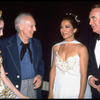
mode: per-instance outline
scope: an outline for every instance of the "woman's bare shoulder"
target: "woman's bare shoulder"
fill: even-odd
[[[88,52],[87,48],[84,44],[80,43],[82,44],[79,44],[79,51],[80,53],[83,52],[81,53]]]
[[[61,45],[55,45],[54,47],[53,45],[53,50],[55,51],[59,51],[58,50],[60,46]]]

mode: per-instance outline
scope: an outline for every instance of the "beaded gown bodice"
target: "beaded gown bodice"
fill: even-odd
[[[63,72],[64,73],[69,70],[72,69],[73,69],[74,65],[77,61],[79,57],[77,54],[75,56],[69,57],[66,61],[62,61],[61,57],[59,55],[57,51],[56,53],[55,66],[59,68],[59,70]]]

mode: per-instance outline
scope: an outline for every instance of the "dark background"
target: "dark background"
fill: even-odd
[[[24,1],[19,0],[21,1],[0,1],[0,9],[2,10],[3,14],[3,16],[2,16],[5,22],[4,35],[2,38],[3,38],[7,37],[16,33],[14,26],[14,21],[17,15],[22,12],[29,12],[32,14],[36,21],[36,26],[37,30],[34,35],[35,38],[36,36],[39,40],[40,39],[43,49],[43,58],[45,62],[45,74],[44,79],[45,81],[49,81],[50,64],[51,54],[51,49],[54,44],[58,42],[62,41],[62,37],[61,37],[59,29],[60,29],[60,21],[61,19],[65,14],[70,12],[76,14],[77,16],[78,14],[81,21],[80,27],[81,25],[79,37],[77,39],[87,46],[89,40],[91,35],[92,34],[91,29],[88,23],[89,23],[89,19],[88,17],[91,6],[96,3],[100,3],[100,1],[68,1],[70,0],[62,1],[32,1],[28,0]],[[48,98],[47,97],[48,92],[44,91],[43,90],[43,94],[44,98]]]

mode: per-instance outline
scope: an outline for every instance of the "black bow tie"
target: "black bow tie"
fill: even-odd
[[[98,34],[96,34],[96,39],[99,40],[100,40],[100,35]]]
[[[100,40],[100,37],[99,37],[96,39]]]
[[[32,62],[32,53],[29,47],[30,43],[26,44],[25,44],[22,42],[19,44],[22,45],[22,50],[21,48],[20,56],[21,60],[22,60],[26,51],[26,49],[28,49],[30,58],[31,64]]]

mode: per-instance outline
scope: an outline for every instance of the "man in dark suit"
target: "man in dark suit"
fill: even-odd
[[[89,23],[92,29],[95,34],[95,37],[93,37],[90,39],[89,48],[88,46],[89,52],[89,60],[88,75],[89,83],[91,87],[92,94],[92,98],[100,98],[100,39],[99,41],[100,33],[100,4],[94,4],[96,5],[92,5],[94,6],[92,7],[90,12],[89,15],[90,22]]]
[[[33,38],[33,35],[36,30],[36,23],[34,19],[31,14],[27,13],[22,13],[18,15],[15,20],[15,28],[17,32],[18,33],[10,37],[2,39],[0,44],[0,48],[2,52],[3,62],[4,67],[6,72],[8,72],[8,76],[12,82],[15,86],[22,94],[31,98],[42,98],[41,92],[40,88],[42,84],[44,73],[44,61],[42,59],[42,49],[41,44],[39,40],[35,38]]]

